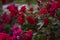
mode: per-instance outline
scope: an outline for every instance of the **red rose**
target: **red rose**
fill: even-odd
[[[38,21],[38,19],[31,17],[33,16],[28,16],[27,19],[28,23],[31,24],[36,24]]]
[[[33,33],[32,30],[28,30],[24,37],[24,40],[32,40]]]
[[[22,6],[20,10],[20,12],[25,12],[26,8],[26,6]]]
[[[56,14],[53,12],[48,13],[51,15],[49,16],[53,16],[52,17]]]
[[[44,21],[44,25],[47,26],[49,22],[48,18],[44,18],[43,21]]]
[[[33,12],[33,8],[32,7],[28,10],[31,12]]]
[[[9,11],[17,13],[18,11],[14,5],[11,5],[6,8],[10,10]]]
[[[40,6],[40,2],[41,4],[40,0],[37,1],[39,6]]]
[[[47,11],[44,7],[43,10],[42,8],[40,12],[39,10],[39,14],[44,15],[48,12]]]
[[[7,17],[6,13],[5,11],[1,17],[4,21],[5,17]]]
[[[19,24],[23,24],[24,22],[24,14],[20,14],[18,17],[18,22]]]
[[[37,9],[40,10],[40,7],[38,5]]]
[[[51,6],[52,3],[50,2],[49,1],[46,5],[47,10],[49,10]]]
[[[17,13],[13,12],[10,12],[10,17],[14,17],[17,16]]]

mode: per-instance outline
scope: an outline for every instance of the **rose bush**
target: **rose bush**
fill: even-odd
[[[47,1],[45,2],[44,0],[42,1],[38,0],[37,3],[38,3],[37,6],[38,4],[37,9],[34,8],[30,3],[29,1],[29,6],[27,3],[28,7],[28,11],[26,7],[27,6],[22,6],[20,10],[18,10],[18,6],[13,5],[15,4],[12,5],[12,4],[7,7],[6,10],[7,8],[9,12],[3,12],[3,13],[0,17],[0,40],[55,40],[55,39],[60,37],[60,35],[57,33],[60,33],[59,29],[60,31],[60,3],[59,5],[60,1],[60,0],[54,1],[56,0]],[[35,11],[36,9],[38,11]]]

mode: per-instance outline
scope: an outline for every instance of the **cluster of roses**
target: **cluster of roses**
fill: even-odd
[[[60,0],[57,1],[49,1],[46,3],[45,7],[41,7],[41,5],[43,5],[44,3],[41,2],[38,0],[38,7],[37,7],[38,12],[36,13],[36,15],[35,14],[33,14],[33,11],[34,11],[33,7],[30,7],[29,10],[28,10],[30,13],[28,14],[28,13],[26,13],[26,6],[22,6],[21,9],[18,11],[18,8],[15,5],[10,5],[7,8],[9,10],[9,13],[4,12],[3,15],[0,16],[0,32],[2,32],[0,33],[0,40],[5,40],[6,39],[6,40],[32,40],[32,35],[33,35],[33,33],[32,30],[29,30],[27,32],[25,35],[24,33],[23,30],[19,29],[20,28],[15,26],[12,29],[13,32],[12,33],[13,34],[12,37],[9,34],[6,34],[6,32],[3,30],[3,26],[4,24],[11,24],[15,19],[18,19],[16,20],[17,22],[15,22],[21,25],[25,24],[26,21],[26,19],[28,24],[34,25],[35,24],[36,25],[37,23],[39,23],[40,20],[42,20],[44,22],[44,26],[47,26],[49,24],[49,17],[52,17],[52,18],[56,16],[57,18],[60,21],[60,14],[56,13],[56,10],[60,8],[60,4],[59,3],[60,3]],[[39,19],[38,17],[41,17],[41,19]],[[30,4],[29,5],[30,6]],[[31,14],[29,15],[29,14]],[[49,15],[49,16],[48,16]]]
[[[32,30],[28,30],[25,34],[23,31],[24,30],[19,29],[19,27],[14,25],[12,28],[13,29],[12,32],[13,35],[11,37],[11,35],[4,32],[1,32],[0,35],[0,40],[32,40],[33,33]]]

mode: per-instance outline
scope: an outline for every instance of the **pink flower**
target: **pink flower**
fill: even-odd
[[[7,13],[5,13],[1,16],[1,20],[2,19],[4,23],[8,24],[11,23],[12,19],[5,14]]]
[[[60,0],[58,0],[58,5],[57,3],[59,9],[60,7]]]
[[[51,12],[55,12],[55,11],[58,6],[57,7],[57,2],[53,2],[52,5],[49,10]]]
[[[22,6],[20,12],[25,12],[26,8],[26,6]]]
[[[7,17],[6,13],[5,11],[1,17],[3,20]]]
[[[19,24],[23,24],[24,22],[24,14],[20,14],[18,17],[18,22]]]
[[[28,30],[24,37],[24,40],[32,40],[33,33],[32,30]]]
[[[53,16],[52,17],[56,14],[53,12],[48,13],[51,15],[49,16]]]
[[[13,31],[20,29],[19,28],[19,27],[15,25],[12,27]]]
[[[39,10],[39,14],[43,15],[47,14],[47,11],[44,7],[43,10],[42,8],[40,12]]]
[[[0,40],[11,40],[11,38],[10,34],[2,33],[0,33]]]
[[[51,2],[48,2],[46,5],[47,10],[49,10],[52,4]]]

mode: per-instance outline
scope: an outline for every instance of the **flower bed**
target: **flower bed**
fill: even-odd
[[[60,0],[56,1],[46,1],[48,2],[40,1],[38,0],[37,3],[39,4],[35,5],[32,5],[29,3],[25,5],[19,6],[19,7],[14,4],[9,5],[4,9],[7,9],[7,11],[3,11],[3,12],[0,17],[0,40],[56,40],[56,39],[60,40],[59,38],[60,36],[60,3],[59,5],[60,1]]]

